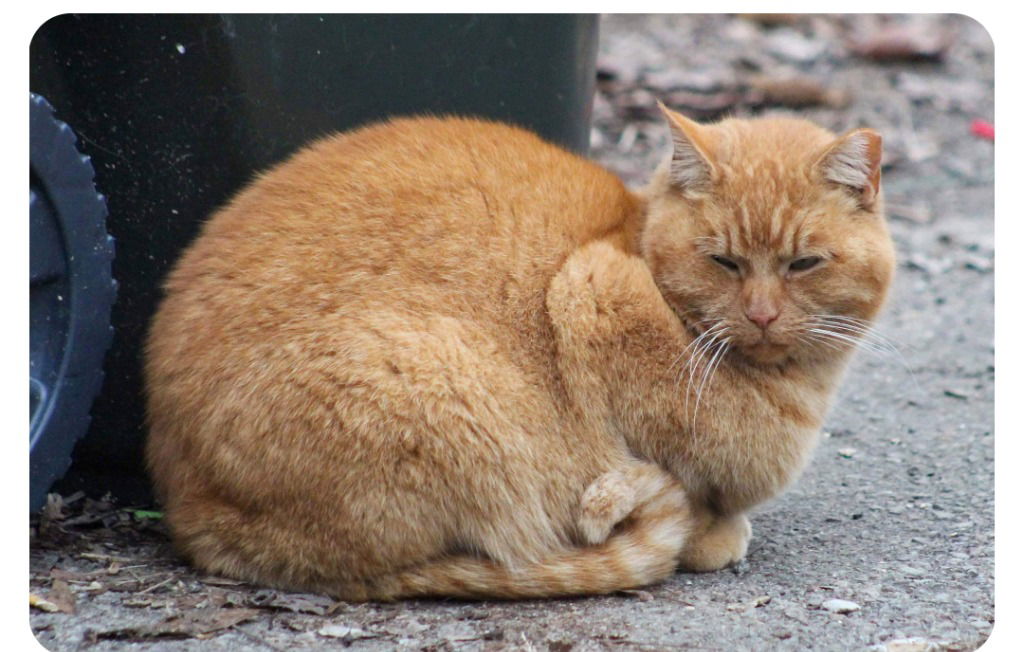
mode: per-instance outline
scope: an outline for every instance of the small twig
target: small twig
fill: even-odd
[[[690,645],[681,644],[659,643],[650,643],[624,638],[614,638],[610,636],[597,637],[612,645],[629,645],[646,648],[663,649],[692,649]]]
[[[148,593],[152,591],[169,583],[175,579],[174,575],[169,576],[169,577],[162,581],[143,590],[138,592],[138,594],[143,594]]]
[[[77,491],[69,496],[63,498],[63,504],[66,506],[70,505],[85,497],[85,493],[82,491]]]
[[[135,562],[139,560],[134,559],[105,554],[84,552],[79,554],[80,559],[81,558],[98,561],[119,562]]]

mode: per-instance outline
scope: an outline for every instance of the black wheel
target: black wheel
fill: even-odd
[[[90,409],[103,381],[103,359],[111,340],[110,313],[116,293],[116,283],[112,278],[113,240],[105,230],[106,203],[93,184],[94,172],[90,160],[76,149],[76,136],[68,125],[54,118],[53,109],[43,97],[30,93],[30,510],[41,508],[50,486],[66,472],[75,442],[88,430]]]

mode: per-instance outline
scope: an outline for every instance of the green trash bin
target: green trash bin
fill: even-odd
[[[40,26],[30,45],[30,91],[46,98],[59,118],[75,132],[80,149],[93,160],[96,188],[107,198],[107,228],[118,245],[112,273],[120,285],[111,318],[114,331],[100,394],[93,405],[90,429],[79,443],[62,490],[108,491],[129,499],[144,499],[149,492],[141,464],[144,423],[140,348],[160,295],[159,285],[182,249],[194,238],[202,221],[254,176],[318,136],[395,115],[450,114],[485,116],[522,125],[574,151],[587,152],[599,20],[593,15],[61,15]]]

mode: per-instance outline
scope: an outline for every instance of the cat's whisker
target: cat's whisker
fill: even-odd
[[[690,346],[697,345],[687,362],[682,371],[684,372],[689,368],[689,376],[688,389],[692,384],[695,373],[697,373],[697,366],[704,358],[704,354],[708,352],[714,345],[717,338],[727,331],[726,325],[718,325],[701,334]]]
[[[881,333],[869,323],[855,318],[843,318],[833,317],[830,319],[826,319],[826,324],[830,325],[835,328],[858,333],[888,350],[898,356],[905,361],[901,347]]]
[[[832,350],[839,352],[846,351],[843,347],[831,341],[826,337],[809,333],[804,333],[797,338],[804,343],[820,344]]]
[[[705,338],[711,336],[713,339],[717,331],[723,328],[718,320],[702,320],[712,322],[716,324],[702,333],[683,349],[677,361],[689,351],[693,350],[690,356],[685,363],[676,379],[677,385],[681,382],[682,375],[687,369],[691,369],[700,350],[704,346],[701,343]]]
[[[826,328],[809,328],[807,331],[850,344],[854,348],[858,348],[877,355],[883,357],[891,352],[869,341],[862,339]]]
[[[867,321],[852,317],[833,315],[814,315],[816,324],[826,329],[830,328],[860,335],[876,347],[875,351],[881,358],[883,353],[895,355],[904,369],[910,376],[917,392],[923,396],[923,390],[920,385],[916,375],[898,346],[891,340],[883,335]]]
[[[890,353],[897,356],[903,357],[898,347],[879,333],[864,325],[856,325],[849,323],[836,322],[832,320],[819,319],[814,322],[815,327],[831,332],[838,336],[843,335],[860,341],[862,347],[871,348],[881,353]]]
[[[692,420],[692,430],[696,432],[696,421],[703,392],[706,387],[713,377],[716,370],[724,358],[724,354],[727,350],[730,344],[731,338],[727,337],[720,341],[716,350],[704,374],[698,387],[695,405]]]
[[[701,334],[691,345],[692,346],[702,341],[694,350],[681,372],[677,385],[681,382],[681,378],[682,374],[689,370],[689,374],[684,403],[684,413],[689,412],[689,404],[691,392],[698,369],[698,363],[703,364],[705,354],[709,351],[714,344],[718,336],[722,334],[727,330],[726,326],[720,324]]]
[[[685,395],[684,414],[689,412],[689,406],[690,398],[693,393],[695,379],[700,375],[700,380],[696,384],[696,389],[697,399],[695,403],[694,414],[694,426],[697,411],[699,404],[699,398],[701,390],[708,375],[714,365],[720,351],[717,347],[721,344],[719,337],[727,333],[728,329],[724,326],[715,332],[713,337],[701,348],[701,357],[703,369],[698,371],[695,367],[691,368],[690,375]],[[705,362],[705,355],[714,350],[711,360]]]
[[[854,333],[864,337],[894,353],[899,354],[899,346],[883,335],[868,322],[856,318],[830,315],[814,315],[813,317],[817,325]]]
[[[693,340],[685,347],[681,350],[679,354],[670,366],[668,371],[671,372],[679,362],[703,337],[708,332],[705,332]],[[677,385],[680,382],[682,374],[690,364],[690,358],[687,358],[687,362],[683,366],[676,378]]]
[[[713,326],[696,338],[682,350],[669,367],[669,372],[671,372],[687,352],[711,330],[721,321],[713,318],[709,318],[696,321],[693,323],[700,324],[711,323]],[[686,366],[685,364],[683,370],[685,371]],[[677,377],[677,384],[680,379]]]
[[[812,315],[812,317],[833,321],[849,323],[858,325],[874,331],[874,324],[867,320],[846,315],[822,314],[817,315]]]

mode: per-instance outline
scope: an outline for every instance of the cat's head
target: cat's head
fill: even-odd
[[[806,121],[793,118],[729,119],[713,125],[701,125],[663,107],[673,138],[673,150],[645,190],[649,210],[642,237],[643,254],[665,299],[695,335],[712,331],[705,340],[728,338],[730,349],[753,363],[777,364],[789,360],[827,357],[840,349],[874,317],[884,301],[893,272],[894,252],[882,210],[880,179],[881,137],[870,129],[857,129],[839,137]]]

